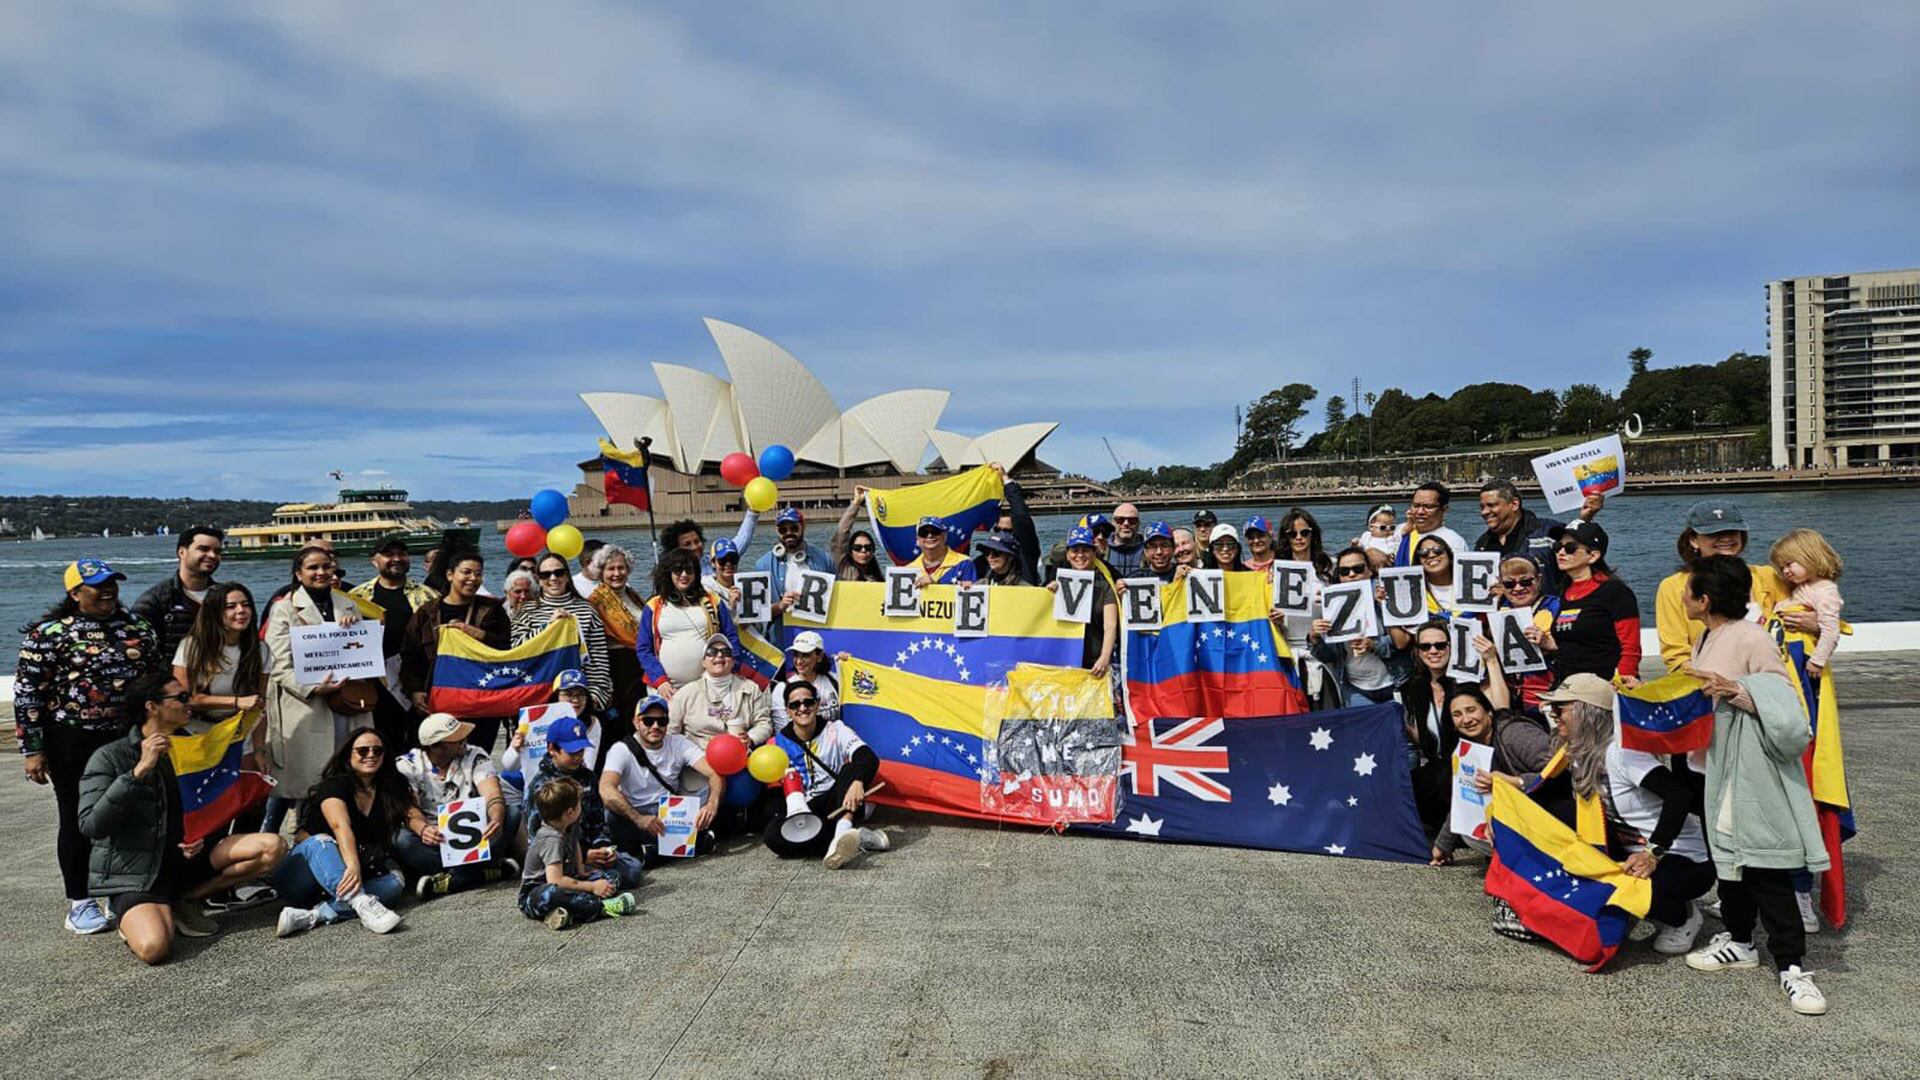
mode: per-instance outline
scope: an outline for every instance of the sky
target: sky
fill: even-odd
[[[1112,477],[1103,435],[1127,464],[1212,463],[1231,452],[1234,407],[1289,381],[1343,395],[1349,385],[1446,393],[1468,381],[1622,385],[1630,348],[1653,348],[1656,367],[1766,350],[1764,282],[1789,275],[1920,266],[1920,5],[1866,2],[1834,11],[1800,3],[1165,4],[469,2],[97,3],[0,4],[0,491],[282,499],[325,494],[332,468],[436,498],[512,498],[573,481],[599,430],[578,391],[658,392],[652,360],[725,373],[701,316],[742,324],[780,343],[818,374],[843,408],[886,389],[952,389],[942,428],[969,433],[1036,419],[1061,422],[1041,456],[1064,469]]]

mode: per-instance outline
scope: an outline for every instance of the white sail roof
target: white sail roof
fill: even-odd
[[[1004,427],[973,437],[937,430],[928,432],[944,464],[954,470],[997,462],[1011,468],[1033,450],[1058,427],[1057,422],[1037,422]]]
[[[950,391],[915,389],[889,392],[865,400],[847,410],[844,419],[861,427],[880,447],[886,460],[902,473],[911,473],[919,468],[928,444],[928,431],[936,424],[950,397]]]
[[[733,398],[742,429],[750,434],[753,450],[780,443],[796,450],[807,445],[814,435],[841,415],[830,394],[817,378],[779,345],[745,328],[710,318],[704,321],[720,351],[733,383]]]
[[[731,386],[724,380],[704,371],[678,365],[654,363],[653,368],[667,397],[673,430],[680,450],[678,459],[691,470],[708,461],[718,461],[730,452],[750,452],[738,427]]]

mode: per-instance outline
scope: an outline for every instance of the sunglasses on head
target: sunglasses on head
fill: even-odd
[[[647,713],[638,718],[639,725],[646,727],[666,727],[669,722],[669,717],[662,715]]]
[[[1509,589],[1527,588],[1533,586],[1539,580],[1534,576],[1502,579],[1502,584]]]
[[[354,746],[353,751],[356,756],[366,758],[376,758],[384,756],[385,748],[381,745],[373,745],[371,746]]]
[[[559,568],[555,569],[537,571],[537,576],[543,579],[557,579],[571,576],[569,571],[564,568]]]

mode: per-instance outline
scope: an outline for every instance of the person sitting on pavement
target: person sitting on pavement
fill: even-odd
[[[390,841],[395,829],[405,827],[420,837],[430,826],[413,797],[412,789],[396,767],[377,731],[369,727],[356,730],[323,765],[321,778],[301,802],[294,847],[272,880],[286,906],[280,912],[275,934],[283,938],[355,916],[372,932],[385,935],[400,926],[403,918],[386,906],[406,892],[402,873],[389,867]]]
[[[636,735],[609,748],[597,784],[607,811],[610,835],[620,850],[648,862],[657,857],[657,841],[666,829],[660,814],[662,801],[671,796],[695,795],[682,774],[691,768],[708,783],[694,824],[700,835],[697,851],[711,851],[713,843],[709,830],[724,796],[726,780],[711,767],[698,745],[686,736],[669,733],[669,703],[655,694],[642,701],[635,719]]]
[[[93,753],[80,780],[78,825],[91,842],[89,885],[92,896],[105,897],[117,920],[119,935],[142,963],[157,964],[169,955],[175,934],[202,938],[216,932],[219,926],[199,908],[196,901],[272,872],[288,855],[284,839],[272,833],[245,833],[185,841],[181,795],[169,753],[170,738],[183,730],[190,715],[187,690],[168,673],[150,672],[135,678],[126,689],[125,712],[130,731]]]
[[[759,745],[771,737],[774,728],[765,691],[738,673],[733,643],[726,635],[714,634],[708,639],[702,661],[703,675],[669,702],[669,734],[689,738],[703,753],[710,739],[722,733],[735,735],[750,746]]]
[[[809,683],[788,683],[783,704],[791,720],[773,740],[788,756],[790,770],[812,813],[830,824],[808,841],[790,841],[780,828],[786,816],[784,784],[771,784],[755,803],[748,818],[762,834],[768,848],[781,858],[822,857],[827,869],[840,869],[863,852],[889,850],[891,840],[884,831],[857,826],[872,815],[866,796],[878,775],[879,757],[844,722],[819,722],[820,698]]]
[[[1537,783],[1552,754],[1555,740],[1545,725],[1511,709],[1496,709],[1480,686],[1459,685],[1449,690],[1445,705],[1458,738],[1492,748],[1492,766],[1474,776],[1475,789],[1483,793],[1490,791],[1492,782],[1504,782],[1525,791]],[[1460,835],[1444,825],[1432,843],[1430,865],[1439,866],[1451,863],[1462,846],[1490,855],[1491,843],[1483,838]]]
[[[586,863],[590,869],[611,871],[621,888],[631,888],[640,883],[644,865],[640,859],[620,851],[612,839],[606,809],[599,790],[599,773],[590,760],[596,748],[578,718],[564,718],[555,722],[549,731],[548,751],[541,759],[536,773],[528,782],[526,830],[530,838],[540,818],[537,796],[541,788],[557,780],[566,779],[580,784],[582,789],[580,826],[586,849]]]
[[[631,892],[622,892],[615,871],[590,864],[583,840],[582,786],[571,778],[562,778],[543,785],[535,799],[540,816],[528,846],[527,863],[517,901],[521,912],[555,930],[605,917],[619,918],[637,911],[637,903]]]
[[[551,702],[567,704],[573,708],[575,717],[580,719],[590,741],[586,754],[586,766],[591,769],[597,762],[604,742],[602,726],[592,713],[585,673],[576,668],[563,670],[556,678]],[[525,750],[528,733],[524,725],[517,725],[507,748],[502,754],[499,763],[501,771],[521,770],[526,763]]]
[[[399,827],[393,834],[391,851],[405,873],[416,878],[415,893],[422,898],[462,891],[518,873],[519,827],[524,807],[507,805],[490,755],[467,741],[475,726],[446,713],[432,713],[418,724],[418,746],[397,758],[396,767],[409,784],[416,805],[437,822],[439,808],[454,801],[484,799],[486,820],[481,836],[490,847],[491,857],[482,862],[450,868],[443,867],[439,847],[441,839],[436,823],[418,831]]]

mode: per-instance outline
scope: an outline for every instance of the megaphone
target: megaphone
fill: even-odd
[[[783,780],[786,806],[786,816],[780,826],[780,833],[783,839],[794,844],[805,844],[817,838],[824,829],[824,823],[820,817],[812,812],[808,804],[800,775],[796,769],[787,773]]]

